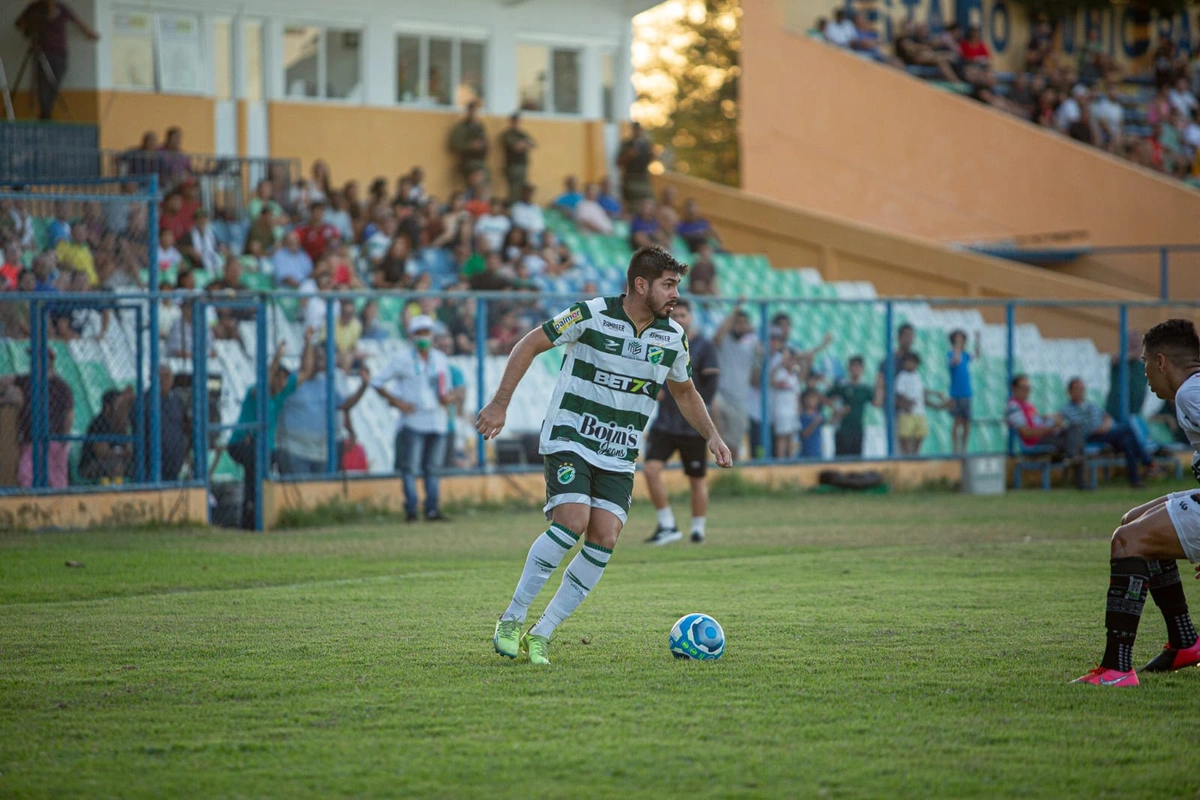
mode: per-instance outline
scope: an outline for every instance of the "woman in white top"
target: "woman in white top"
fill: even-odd
[[[770,397],[771,409],[771,421],[775,438],[775,457],[781,459],[792,459],[795,454],[796,437],[800,429],[800,390],[801,384],[799,361],[794,351],[786,348],[778,356],[770,375],[770,382],[773,390]]]

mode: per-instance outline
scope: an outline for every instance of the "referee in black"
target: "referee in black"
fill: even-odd
[[[660,391],[658,414],[649,431],[643,472],[651,499],[656,509],[657,527],[646,543],[662,545],[680,540],[683,535],[678,528],[670,505],[662,472],[665,463],[678,450],[689,482],[691,502],[691,542],[698,543],[704,542],[708,496],[706,477],[708,452],[706,441],[684,418],[669,391]],[[689,302],[680,298],[670,315],[686,332],[689,343],[693,382],[705,402],[711,409],[718,385],[719,366],[715,346],[694,327]]]

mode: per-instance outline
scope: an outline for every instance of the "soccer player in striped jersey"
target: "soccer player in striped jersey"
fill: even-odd
[[[1162,652],[1142,668],[1143,672],[1168,672],[1200,664],[1200,643],[1189,612],[1176,560],[1184,557],[1195,565],[1197,579],[1200,573],[1200,491],[1193,489],[1163,496],[1127,512],[1112,537],[1109,586],[1105,619],[1107,643],[1102,663],[1074,682],[1128,688],[1140,684],[1132,663],[1132,650],[1148,592],[1166,619],[1169,640]],[[1171,319],[1153,326],[1143,337],[1142,356],[1150,389],[1161,399],[1175,401],[1178,422],[1195,450],[1192,464],[1195,477],[1200,481],[1200,342],[1193,322],[1185,319]]]
[[[692,380],[686,332],[669,317],[679,298],[679,283],[689,268],[657,247],[642,247],[633,254],[627,272],[627,294],[576,303],[524,336],[513,350],[493,399],[478,415],[476,429],[489,440],[501,432],[513,392],[537,355],[559,345],[565,345],[565,356],[541,432],[539,452],[543,454],[547,496],[544,510],[552,525],[533,542],[510,604],[496,625],[493,648],[500,654],[515,659],[523,649],[533,664],[549,664],[548,649],[552,632],[579,606],[603,574],[629,511],[636,461],[659,390],[670,390],[686,420],[703,436],[718,466],[731,467],[731,453],[720,437]],[[537,623],[521,635],[528,609],[552,573],[581,536],[585,544],[564,570],[562,583]]]

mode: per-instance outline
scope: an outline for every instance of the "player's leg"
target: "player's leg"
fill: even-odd
[[[655,530],[645,541],[652,544],[661,545],[677,541],[682,538],[669,502],[663,471],[665,463],[673,455],[675,448],[672,437],[652,429],[648,437],[645,465],[642,467],[651,501],[656,511],[657,523]]]
[[[395,467],[401,474],[406,520],[413,521],[418,518],[418,506],[417,487],[415,477],[420,455],[416,445],[417,433],[409,428],[402,428],[397,432],[395,447]]]
[[[1147,672],[1166,672],[1200,664],[1200,641],[1190,615],[1187,601],[1176,560],[1161,558],[1148,561],[1151,575],[1149,587],[1151,595],[1163,616],[1168,632],[1168,640],[1161,653],[1141,668]],[[1172,521],[1182,550],[1192,558],[1197,556],[1195,543],[1199,541],[1196,508],[1200,503],[1200,493],[1183,492],[1154,500],[1154,509],[1164,509]]]
[[[444,434],[426,433],[423,437],[425,444],[422,467],[425,492],[424,508],[426,519],[432,521],[441,521],[445,519],[441,514],[440,505],[440,473],[441,467],[444,462],[448,436]]]
[[[680,454],[683,465],[683,470],[689,481],[691,510],[691,542],[702,543],[705,537],[706,517],[708,502],[708,492],[706,480],[708,454],[706,441],[697,435],[680,439]]]
[[[552,525],[535,539],[530,548],[521,574],[509,605],[498,621],[494,637],[495,652],[515,659],[520,649],[520,633],[529,609],[552,573],[588,527],[591,511],[589,494],[591,481],[589,465],[584,460],[567,453],[545,455],[544,464],[547,489],[547,502],[544,510]]]
[[[633,474],[593,470],[591,509],[583,547],[566,567],[560,587],[547,606],[542,616],[525,637],[531,663],[548,664],[548,649],[551,635],[557,628],[586,598],[602,577],[627,516],[631,498]]]
[[[1132,661],[1132,652],[1146,598],[1152,579],[1150,561],[1178,559],[1187,555],[1169,509],[1169,501],[1116,528],[1113,535],[1110,550],[1110,583],[1105,615],[1106,649],[1100,665],[1077,681],[1099,685],[1134,686],[1138,684]]]

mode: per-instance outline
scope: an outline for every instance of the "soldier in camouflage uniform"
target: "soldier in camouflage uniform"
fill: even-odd
[[[450,134],[450,147],[460,158],[460,172],[465,181],[473,171],[483,170],[486,176],[487,172],[486,161],[488,146],[486,129],[476,115],[479,103],[473,100],[467,107],[466,116],[455,125]]]
[[[530,134],[520,127],[520,112],[514,112],[510,118],[510,125],[501,136],[501,142],[505,155],[505,174],[509,189],[509,203],[515,203],[521,199],[525,185],[527,184],[529,151],[536,146],[536,142]]]
[[[649,165],[654,161],[654,152],[652,144],[637,121],[631,124],[631,136],[622,142],[617,158],[617,165],[622,171],[622,183],[623,197],[627,207],[632,208],[643,198],[653,198],[653,193],[649,179]]]

